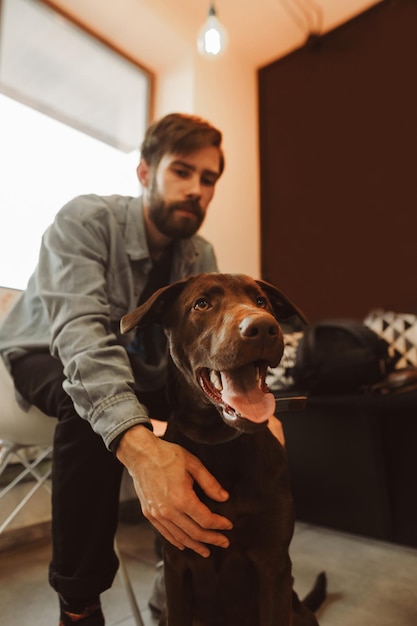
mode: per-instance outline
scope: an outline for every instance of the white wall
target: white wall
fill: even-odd
[[[221,271],[246,273],[256,277],[260,277],[260,215],[258,142],[257,125],[257,101],[256,72],[243,65],[231,50],[225,57],[215,60],[196,57],[195,88],[194,99],[196,111],[209,118],[224,132],[224,146],[226,157],[226,166],[224,178],[220,180],[214,201],[209,211],[207,222],[203,228],[203,232],[215,245],[218,255]]]

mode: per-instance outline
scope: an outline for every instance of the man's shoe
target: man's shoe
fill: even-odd
[[[60,610],[61,612],[59,626],[71,626],[78,624],[81,626],[105,626],[104,616],[102,612],[100,600],[99,598],[84,600],[74,599],[70,600],[64,599],[59,593]]]

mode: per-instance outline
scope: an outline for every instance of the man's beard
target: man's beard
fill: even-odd
[[[152,193],[150,200],[149,211],[148,213],[149,217],[160,232],[166,236],[173,239],[183,239],[191,237],[197,232],[204,220],[205,215],[200,206],[198,200],[191,200],[183,202],[173,203],[166,203],[159,197]],[[194,218],[176,214],[178,210],[184,210],[193,214]]]

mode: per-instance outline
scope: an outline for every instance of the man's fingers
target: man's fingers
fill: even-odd
[[[269,419],[268,423],[268,427],[271,432],[281,444],[281,445],[285,447],[285,437],[282,424],[281,421],[274,416],[273,416]]]
[[[218,546],[223,548],[227,548],[230,542],[226,536],[214,530],[208,530],[202,526],[188,515],[178,512],[171,512],[170,517],[153,517],[150,513],[147,516],[149,520],[165,538],[179,549],[188,548],[193,550],[204,557],[209,557],[210,551],[207,544]],[[205,521],[209,518],[218,517],[223,525],[225,518],[212,514],[202,503],[197,500],[199,505],[197,510],[201,508],[207,510],[200,511],[195,514],[198,519],[201,515]],[[227,519],[226,521],[230,528],[230,523]]]
[[[208,546],[203,543],[194,540],[183,532],[182,533],[181,529],[175,526],[171,523],[167,521],[165,525],[160,522],[155,520],[152,523],[162,536],[169,542],[180,550],[186,549],[187,547],[206,559],[211,554]],[[183,541],[178,539],[179,535],[182,537]]]
[[[190,519],[195,523],[196,527],[206,533],[211,531],[226,530],[231,530],[233,526],[232,522],[227,518],[215,513],[211,512],[209,508],[205,505],[196,497],[195,503],[187,509],[187,513]],[[225,536],[216,532],[210,534],[220,537]],[[214,545],[221,545],[221,540]]]
[[[180,550],[184,550],[185,544],[177,540],[175,537],[165,526],[155,519],[148,517],[149,520],[158,532],[170,543],[176,547]]]
[[[204,466],[196,457],[190,455],[187,468],[191,476],[198,484],[207,496],[216,501],[223,502],[229,498],[229,494],[220,484],[216,479]],[[223,528],[221,525],[219,528]]]
[[[206,543],[219,546],[224,548],[229,546],[229,539],[223,534],[216,531],[221,530],[230,530],[233,526],[232,522],[226,518],[217,514],[211,512],[208,507],[201,502],[195,495],[192,503],[188,508],[186,515],[180,515],[177,523],[180,523],[186,534],[191,535],[193,539]]]

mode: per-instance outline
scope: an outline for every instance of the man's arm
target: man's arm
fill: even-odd
[[[125,348],[120,344],[111,326],[111,312],[118,306],[124,313],[130,305],[130,270],[127,258],[119,253],[124,244],[114,222],[114,218],[101,199],[87,196],[72,201],[58,213],[53,224],[45,234],[41,248],[37,277],[38,290],[49,319],[50,345],[51,353],[63,363],[66,379],[64,386],[80,416],[89,421],[92,427],[103,439],[107,447],[123,432],[138,423],[149,423],[147,411],[138,401],[134,392],[134,379]],[[113,276],[117,276],[119,292],[115,292],[116,282]]]

